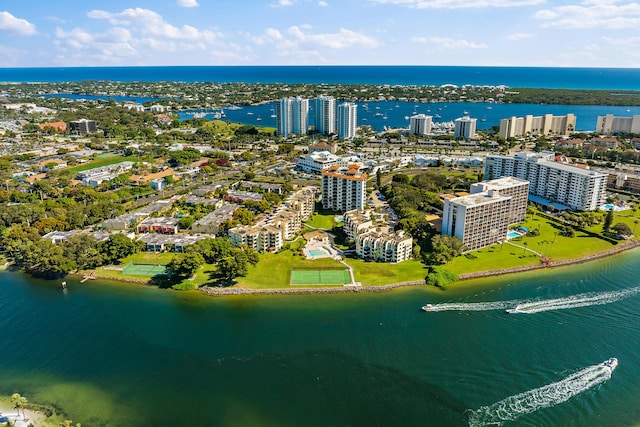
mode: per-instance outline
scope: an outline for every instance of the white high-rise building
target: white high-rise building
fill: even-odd
[[[363,210],[366,200],[366,184],[367,174],[359,171],[358,165],[352,165],[348,167],[331,166],[327,169],[322,170],[322,202],[323,208],[343,212],[356,209]]]
[[[298,97],[283,98],[276,104],[277,126],[278,134],[282,136],[287,137],[293,134],[298,135],[305,135],[308,130],[309,100]]]
[[[352,102],[346,102],[338,105],[338,137],[341,139],[350,139],[356,137],[357,121],[357,104]]]
[[[552,134],[559,135],[567,135],[571,133],[575,130],[576,118],[575,114],[568,114],[565,116],[554,116],[550,113],[543,116],[539,116],[527,115],[523,117],[513,117],[500,120],[499,137],[503,139],[514,138],[527,135],[548,135]]]
[[[424,114],[416,114],[418,115],[411,116],[410,119],[409,133],[417,135],[426,135],[431,133],[432,123],[432,117]]]
[[[615,116],[611,114],[597,117],[596,132],[601,134],[628,133],[640,133],[640,115],[635,115],[631,117],[625,117]]]
[[[314,113],[315,119],[315,130],[319,133],[324,135],[335,134],[336,132],[336,101],[332,96],[322,95],[315,98],[315,109]]]
[[[539,153],[519,153],[514,156],[507,156],[490,154],[486,156],[484,175],[486,179],[495,179],[507,176],[519,178],[530,182],[529,191],[530,195],[537,196],[549,202],[556,202],[574,210],[585,211],[596,210],[606,202],[606,194],[607,174],[602,173],[587,169],[560,163],[554,161],[555,152],[543,152]]]
[[[475,137],[476,131],[476,126],[477,118],[471,118],[467,116],[455,119],[454,126],[454,136],[457,138],[461,138],[470,139]]]

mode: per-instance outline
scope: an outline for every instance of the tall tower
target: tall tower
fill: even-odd
[[[338,137],[341,139],[350,139],[355,137],[357,126],[357,104],[350,102],[346,102],[338,106]]]
[[[468,116],[464,116],[464,117],[456,119],[454,123],[454,136],[462,138],[469,139],[474,137],[476,133],[476,126],[477,118],[471,118]]]
[[[419,114],[410,117],[410,122],[409,133],[417,135],[426,135],[431,132],[432,124],[432,116],[428,116],[424,114]]]
[[[332,96],[320,95],[315,100],[315,130],[321,134],[327,135],[336,133],[336,101]]]
[[[298,96],[299,97],[282,98],[277,104],[277,109],[276,113],[277,117],[277,128],[278,134],[287,137],[292,134],[301,135],[305,135],[308,130],[309,101]]]

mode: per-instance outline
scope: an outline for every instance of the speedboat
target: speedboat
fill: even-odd
[[[519,306],[516,306],[516,307],[508,309],[507,309],[504,311],[508,314],[513,314],[519,312],[517,311]]]
[[[432,304],[427,304],[421,308],[423,309],[421,310],[426,311],[432,311],[434,307]]]
[[[609,358],[609,359],[601,363],[602,366],[608,367],[612,370],[613,370],[617,367],[618,363],[618,359],[616,358]]]

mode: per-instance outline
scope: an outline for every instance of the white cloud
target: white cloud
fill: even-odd
[[[198,0],[177,0],[177,4],[182,7],[190,8],[194,7],[198,7],[199,5],[197,1]]]
[[[296,43],[301,47],[312,48],[320,48],[340,49],[353,46],[358,46],[368,48],[378,47],[379,43],[376,39],[360,34],[348,29],[341,28],[337,33],[311,34],[306,33],[302,30],[310,28],[307,26],[291,26],[287,32],[294,37],[292,41]]]
[[[330,4],[325,1],[321,0],[318,2],[318,6],[325,7],[330,6],[328,5]]]
[[[276,2],[270,5],[270,7],[274,8],[281,7],[292,6],[295,4],[295,0],[277,0]]]
[[[486,44],[481,44],[461,39],[455,40],[455,39],[440,37],[412,37],[411,41],[415,43],[426,44],[437,49],[444,50],[480,49],[488,48]]]
[[[619,38],[603,37],[603,39],[609,44],[613,46],[619,47],[630,48],[636,48],[640,47],[640,37],[636,36],[637,37]]]
[[[534,15],[536,19],[542,21],[541,26],[548,28],[575,29],[603,28],[608,29],[638,28],[640,25],[640,4],[635,2],[622,4],[618,1],[614,0],[589,0],[580,4],[559,6],[554,8],[540,10]]]
[[[0,31],[4,31],[21,35],[32,35],[36,34],[36,29],[35,25],[24,19],[17,18],[10,13],[6,11],[2,11],[0,14]]]
[[[515,33],[507,36],[507,39],[513,41],[528,39],[535,37],[535,35],[530,33]]]
[[[208,30],[201,30],[189,25],[184,25],[180,28],[166,22],[161,15],[149,9],[137,8],[130,8],[118,13],[112,13],[100,10],[94,10],[87,13],[90,18],[106,20],[113,25],[128,27],[144,35],[154,36],[172,39],[195,40],[199,41],[212,42],[220,35]]]
[[[210,52],[215,51],[223,51],[229,47],[224,43],[225,35],[219,32],[206,29],[200,29],[190,25],[176,26],[168,22],[159,14],[151,10],[139,8],[130,8],[117,13],[100,10],[90,11],[87,15],[91,18],[106,21],[110,26],[104,31],[98,32],[81,28],[67,30],[60,28],[56,29],[54,44],[61,52],[57,60],[76,65],[91,65],[96,63],[119,64],[125,63],[150,64],[169,60],[177,64],[184,60],[188,61],[194,57],[203,58],[208,54],[211,61],[217,61]],[[224,56],[218,53],[219,58]]]
[[[547,2],[545,0],[369,0],[374,3],[400,5],[420,9],[450,9],[473,8],[482,8],[493,7],[500,8],[515,7],[536,5]]]

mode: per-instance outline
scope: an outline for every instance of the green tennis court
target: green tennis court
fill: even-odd
[[[346,269],[302,269],[298,270],[291,270],[290,285],[343,285],[351,282],[349,271]]]
[[[137,264],[129,263],[122,269],[122,274],[127,275],[135,275],[152,276],[165,275],[167,274],[167,270],[165,265],[150,264]]]

